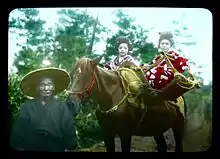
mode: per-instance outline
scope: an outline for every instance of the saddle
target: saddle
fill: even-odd
[[[135,106],[133,107],[144,109],[145,107],[143,98],[140,96],[144,93],[146,97],[146,91],[148,91],[147,96],[148,94],[148,100],[147,104],[153,98],[154,101],[155,99],[155,92],[151,90],[150,91],[150,86],[148,82],[146,80],[142,71],[143,70],[134,64],[134,63],[126,61],[121,65],[120,66],[118,70],[118,74],[121,78],[121,79],[125,92],[128,96],[127,95],[127,100],[131,106]],[[145,89],[147,85],[149,89]]]
[[[178,73],[175,74],[175,78],[172,82],[162,89],[160,90],[156,90],[151,87],[148,82],[144,76],[144,74],[141,68],[135,65],[134,63],[126,61],[121,65],[120,66],[118,70],[118,73],[121,78],[122,83],[125,91],[128,95],[127,100],[131,106],[138,108],[144,109],[145,107],[144,103],[149,103],[149,105],[153,105],[157,102],[165,101],[165,104],[168,108],[168,106],[167,102],[172,105],[178,106],[183,114],[184,110],[183,112],[183,106],[181,105],[184,105],[183,100],[181,96],[188,90],[189,90],[189,87],[195,86],[195,84],[190,81],[189,81],[185,83],[185,87],[181,87],[184,83],[184,79],[187,80],[186,79],[182,74]],[[179,84],[181,83],[182,85]],[[188,83],[188,87],[187,86]]]
[[[127,94],[127,100],[129,104],[133,107],[144,110],[137,125],[137,129],[141,123],[148,109],[154,109],[157,111],[169,111],[173,113],[173,114],[177,114],[176,109],[177,108],[179,109],[183,116],[185,116],[184,111],[184,102],[182,97],[180,96],[174,99],[177,101],[170,101],[163,98],[163,94],[153,89],[152,88],[144,76],[142,69],[131,62],[124,62],[119,68],[117,72],[121,79],[122,84],[124,88],[125,94]],[[156,105],[162,105],[158,107],[153,107]],[[134,119],[134,115],[131,111],[131,113]]]

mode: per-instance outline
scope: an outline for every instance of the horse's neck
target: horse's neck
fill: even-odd
[[[97,100],[99,104],[104,110],[109,109],[114,105],[118,103],[121,97],[122,95],[123,97],[123,90],[121,84],[120,77],[113,71],[107,71],[99,67],[97,67],[96,80],[97,90],[95,91],[96,97]]]

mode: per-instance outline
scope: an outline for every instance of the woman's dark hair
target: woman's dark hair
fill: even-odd
[[[132,51],[133,49],[133,47],[130,41],[127,37],[118,37],[116,40],[116,49],[119,49],[117,48],[121,45],[119,44],[126,43],[128,46],[128,51]]]
[[[171,44],[172,47],[174,44],[173,34],[170,32],[166,32],[168,31],[164,32],[159,32],[160,37],[159,38],[158,49],[162,40],[167,39]]]

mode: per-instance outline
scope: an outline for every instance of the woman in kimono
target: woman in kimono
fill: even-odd
[[[112,70],[118,70],[118,69],[122,63],[123,64],[126,61],[133,62],[135,64],[137,63],[131,55],[129,55],[129,51],[130,53],[133,49],[132,45],[128,38],[124,37],[120,37],[116,39],[116,48],[118,52],[118,56],[114,59],[111,61],[107,62],[104,66],[105,69]]]
[[[159,39],[158,52],[164,52],[171,56],[172,57],[171,62],[174,67],[178,72],[183,73],[184,71],[189,69],[188,61],[189,60],[178,53],[176,52],[178,51],[173,50],[172,47],[174,45],[173,34],[170,32],[161,32],[160,35]],[[146,77],[152,87],[153,88],[158,90],[164,87],[174,79],[174,74],[172,69],[167,66],[165,59],[159,63],[157,67],[153,67],[153,68],[149,70],[144,67],[143,68],[144,73],[145,71]],[[163,55],[161,54],[157,56],[153,59],[153,60],[148,67],[153,64],[157,62]]]
[[[61,152],[69,149],[73,149],[77,147],[77,141],[75,127],[73,119],[73,114],[78,112],[74,112],[79,108],[79,103],[77,103],[68,99],[65,103],[53,97],[64,90],[68,87],[70,81],[69,74],[65,71],[60,69],[52,68],[45,68],[43,69],[39,69],[29,73],[21,80],[20,88],[24,94],[28,96],[34,98],[29,100],[21,106],[19,115],[17,119],[13,125],[11,134],[10,143],[11,147],[16,150],[40,151]]]

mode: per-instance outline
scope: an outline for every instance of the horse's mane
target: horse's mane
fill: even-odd
[[[79,67],[83,69],[84,71],[85,67],[86,69],[89,64],[90,60],[91,59],[84,57],[80,58],[80,59],[76,61],[75,66],[74,64],[70,73],[71,77],[75,72],[77,70],[75,69]]]
[[[80,58],[80,59],[76,61],[75,67],[73,68],[72,73],[74,73],[76,68],[80,67],[82,70],[87,70],[88,67],[90,67],[90,62],[92,59],[85,57],[84,57]],[[100,66],[98,64],[97,66],[98,70],[101,70],[99,71],[102,75],[103,73],[106,74],[110,76],[115,76],[117,74],[116,71],[112,70],[106,70]]]
[[[117,75],[117,71],[113,70],[107,70],[97,65],[97,67],[100,71],[100,73],[104,73],[109,76],[113,76]]]
[[[91,59],[86,57],[84,57],[80,58],[78,61],[77,59],[76,66],[76,67],[80,67],[83,71],[84,70],[89,66],[87,65],[91,65],[90,64]]]

